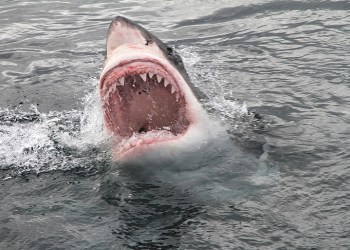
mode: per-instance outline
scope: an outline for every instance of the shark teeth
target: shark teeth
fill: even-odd
[[[145,72],[144,74],[140,74],[140,77],[144,80],[142,81],[146,81],[147,77],[147,75]]]
[[[168,80],[165,79],[164,81],[164,85],[166,88],[169,83]]]
[[[160,75],[156,75],[158,83],[159,82],[161,82],[162,78]]]
[[[124,86],[125,80],[124,76],[123,78],[122,76],[119,80],[119,81],[122,86]]]
[[[112,90],[108,93],[110,94],[116,91],[116,85],[113,85],[110,90]]]
[[[153,72],[149,72],[140,74],[139,75],[143,81],[147,83],[147,75],[151,80],[155,75],[156,77],[157,83],[161,83],[163,80],[163,86],[168,89],[171,93],[172,94],[176,93],[176,100],[178,101],[180,96],[179,95],[179,91],[180,91],[177,85],[172,83],[161,75],[157,74]],[[128,80],[126,80],[127,75],[119,78],[116,85],[112,86],[110,90],[113,92],[115,92],[117,88],[117,86],[122,86],[126,85],[126,84],[131,86],[131,88],[135,88],[136,86],[135,84],[136,78],[131,78]],[[148,83],[150,84],[153,82],[151,81]],[[171,87],[167,88],[170,84]]]

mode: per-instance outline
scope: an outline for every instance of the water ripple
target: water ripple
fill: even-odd
[[[0,9],[0,142],[0,184],[2,188],[0,214],[0,249],[49,248],[119,249],[124,248],[225,249],[346,249],[349,245],[349,194],[350,82],[349,58],[350,28],[349,1],[336,0],[298,1],[258,0],[236,1],[215,0],[203,1],[172,0],[167,2],[134,0],[130,1],[11,1],[3,0]],[[102,121],[96,88],[100,71],[103,64],[106,32],[111,19],[118,14],[134,19],[178,50],[183,57],[192,81],[201,94],[203,106],[226,130],[224,144],[216,144],[213,160],[204,154],[190,162],[181,161],[176,171],[164,165],[160,170],[153,166],[127,169],[110,162],[102,133]]]

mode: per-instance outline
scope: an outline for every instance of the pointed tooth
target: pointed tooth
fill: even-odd
[[[168,80],[165,79],[164,81],[164,85],[166,88],[169,83]]]
[[[157,77],[157,81],[159,82],[163,79],[162,78],[161,76],[157,74],[156,77]]]
[[[142,74],[140,74],[140,77],[144,80],[142,81],[146,81],[147,77],[146,73]]]
[[[112,92],[115,92],[116,88],[116,85],[114,84],[109,88],[108,92],[108,96],[110,96],[114,93]]]
[[[123,78],[122,76],[119,80],[119,81],[122,86],[124,86],[125,80],[124,76]]]
[[[180,100],[179,99],[179,93],[176,93],[176,101]]]
[[[150,78],[152,78],[154,74],[153,72],[149,72],[148,74]]]
[[[172,84],[171,89],[171,90],[172,95],[175,91],[175,88]]]

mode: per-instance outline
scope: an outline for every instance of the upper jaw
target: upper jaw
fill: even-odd
[[[169,69],[173,67],[171,65],[168,61],[163,55],[161,51],[157,47],[153,46],[150,47],[139,44],[126,44],[119,47],[108,53],[110,55],[106,59],[105,64],[100,76],[100,79],[110,70],[115,67],[127,62],[134,61],[147,61],[145,60],[156,62],[159,64],[164,66]]]
[[[123,86],[127,84],[126,79],[130,76],[138,76],[145,82],[150,79],[156,79],[156,84],[160,84],[169,89],[170,92],[176,96],[176,101],[180,98],[184,98],[184,94],[180,85],[175,79],[172,73],[166,70],[162,65],[157,62],[146,60],[138,60],[136,61],[125,61],[116,66],[110,70],[101,78],[101,82],[100,86],[101,90],[101,96],[105,96],[110,90],[118,86]]]
[[[110,87],[111,84],[115,83],[122,86],[125,84],[125,77],[132,75],[139,75],[145,82],[146,79],[156,77],[158,84],[162,83],[166,87],[169,85],[171,88],[171,93],[178,92],[183,95],[182,89],[180,85],[179,79],[174,76],[174,72],[172,72],[164,65],[158,60],[153,60],[150,58],[143,58],[141,59],[133,59],[122,61],[121,59],[114,67],[111,63],[112,67],[108,67],[105,73],[101,75],[100,81],[100,85],[101,95],[104,96]]]
[[[107,88],[103,83],[104,79],[109,72],[115,68],[127,63],[134,62],[149,62],[160,66],[165,70],[162,72],[157,71],[152,73],[157,73],[164,78],[169,80],[170,83],[172,83],[176,90],[181,90],[182,94],[183,94],[187,104],[192,108],[189,111],[191,116],[197,117],[196,116],[201,109],[201,108],[197,100],[188,84],[179,71],[166,59],[161,51],[153,45],[153,46],[149,48],[142,45],[129,44],[118,47],[114,50],[106,60],[105,65],[101,73],[100,78],[100,94],[102,99],[106,93]],[[140,74],[147,73],[145,72],[140,72]]]

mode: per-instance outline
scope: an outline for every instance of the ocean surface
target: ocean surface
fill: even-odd
[[[39,1],[1,0],[0,15],[0,249],[242,249],[350,249],[350,2],[346,0],[306,0],[294,1],[280,0],[136,1],[77,0],[73,1]],[[122,15],[136,21],[178,51],[184,61],[192,82],[207,97],[200,100],[215,126],[207,128],[221,130],[205,146],[167,161],[147,161],[137,166],[125,166],[112,161],[109,143],[104,136],[97,86],[105,55],[105,37],[110,22],[115,15]]]

